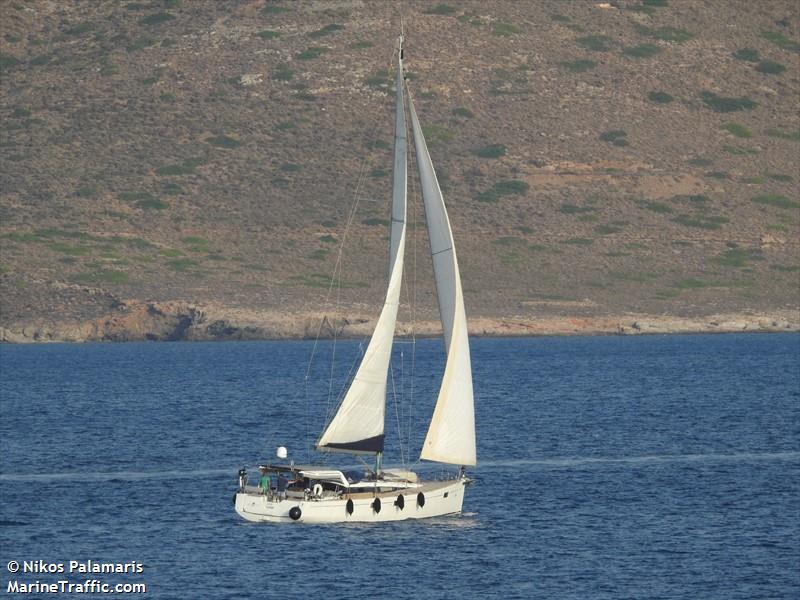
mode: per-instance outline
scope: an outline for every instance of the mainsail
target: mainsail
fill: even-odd
[[[399,303],[403,268],[406,224],[407,168],[407,143],[404,94],[402,42],[401,38],[396,77],[396,112],[394,154],[392,214],[388,289],[383,307],[374,331],[357,372],[336,414],[324,431],[317,443],[317,449],[322,450],[355,453],[381,453],[384,445],[384,420],[387,379]]]
[[[467,325],[460,277],[452,233],[443,198],[412,99],[408,100],[431,251],[447,359],[444,375],[433,416],[421,453],[421,459],[460,465],[476,465],[476,447],[472,377]]]

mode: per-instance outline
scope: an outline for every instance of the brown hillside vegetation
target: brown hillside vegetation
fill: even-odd
[[[758,315],[771,329],[797,326],[800,301],[800,13],[796,1],[658,0],[502,2],[230,1],[155,0],[62,2],[8,0],[0,4],[0,179],[0,325],[5,339],[117,339],[309,335],[311,316],[326,311],[330,331],[361,332],[355,325],[375,318],[385,290],[393,128],[392,57],[401,16],[405,21],[408,78],[453,222],[469,315],[479,332],[544,331],[533,324],[564,322],[563,330],[612,331],[634,314],[714,322],[715,315]],[[437,315],[418,187],[410,184],[407,298],[400,320],[432,321]],[[357,201],[357,210],[343,247],[341,282],[325,301],[350,210]]]

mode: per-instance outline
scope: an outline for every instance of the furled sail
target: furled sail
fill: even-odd
[[[389,281],[385,302],[373,333],[358,370],[337,412],[317,442],[317,450],[353,453],[373,453],[382,452],[384,444],[384,417],[388,370],[390,361],[402,280],[406,223],[407,169],[407,143],[402,62],[402,37],[395,80],[397,86],[391,235],[390,248]]]
[[[447,359],[443,379],[429,429],[422,448],[421,459],[459,465],[476,465],[476,447],[472,377],[467,325],[460,277],[452,233],[444,201],[414,106],[413,99],[409,98],[409,106],[430,244]]]

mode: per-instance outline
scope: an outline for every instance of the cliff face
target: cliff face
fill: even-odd
[[[658,322],[670,330],[717,322],[766,323],[796,323],[800,301],[800,115],[800,18],[793,0],[689,2],[624,0],[613,2],[366,2],[164,1],[70,3],[0,2],[0,324],[5,339],[228,339],[316,335],[319,315],[329,315],[328,329],[354,335],[376,316],[385,291],[393,110],[392,50],[401,15],[405,20],[409,81],[453,222],[468,313],[476,331],[494,332],[523,322],[522,330],[570,331],[571,321],[591,323],[587,331],[638,331],[630,324]],[[411,185],[403,323],[435,323],[437,312],[417,185]]]

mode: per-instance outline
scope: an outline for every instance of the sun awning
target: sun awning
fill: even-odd
[[[301,470],[300,473],[303,477],[334,482],[342,485],[345,487],[349,487],[350,485],[343,473],[337,470]]]

